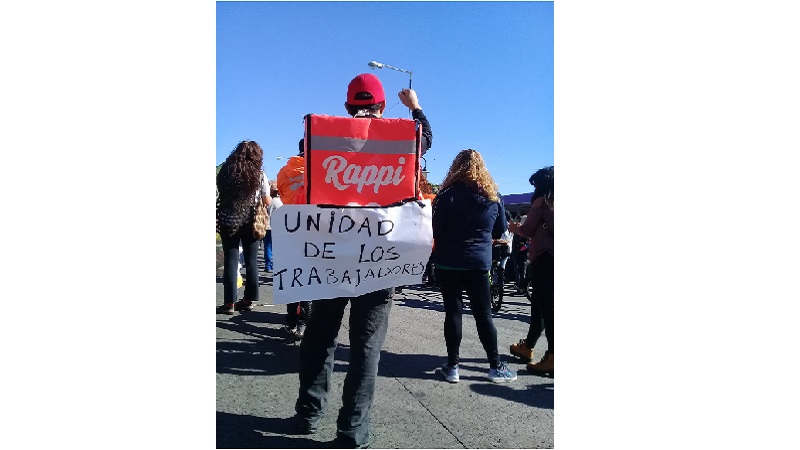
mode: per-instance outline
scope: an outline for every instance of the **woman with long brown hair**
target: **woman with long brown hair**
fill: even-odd
[[[259,280],[257,262],[257,256],[260,240],[254,236],[253,227],[254,212],[257,202],[263,202],[265,206],[269,206],[271,199],[267,190],[268,179],[261,168],[263,161],[263,151],[255,141],[241,141],[222,165],[216,179],[218,193],[217,202],[217,230],[221,237],[224,256],[223,286],[224,290],[224,304],[217,308],[217,313],[231,314],[235,311],[252,311],[252,304],[258,301],[258,286]],[[239,252],[240,243],[243,249],[246,269],[246,277],[244,299],[236,302]]]
[[[437,371],[450,383],[458,382],[459,349],[462,337],[462,293],[466,292],[475,321],[479,337],[489,360],[488,379],[495,383],[515,381],[517,374],[509,369],[506,362],[500,361],[497,345],[497,333],[492,319],[489,271],[492,257],[492,240],[500,238],[507,228],[504,207],[499,195],[497,186],[487,169],[480,153],[472,149],[465,149],[456,156],[433,204],[432,222],[435,247],[433,253],[436,277],[441,291],[445,310],[444,334],[447,351],[447,363]]]

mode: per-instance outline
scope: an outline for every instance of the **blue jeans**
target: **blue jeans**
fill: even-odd
[[[223,297],[225,305],[231,305],[236,301],[237,293],[237,286],[239,255],[239,246],[241,241],[245,263],[246,275],[244,296],[244,300],[257,301],[259,297],[258,285],[259,281],[257,263],[257,256],[259,245],[259,241],[252,236],[252,230],[248,228],[247,232],[242,232],[232,237],[221,236],[224,256],[223,284],[224,292]]]
[[[337,418],[337,436],[357,446],[368,442],[369,411],[373,400],[381,349],[388,329],[388,318],[392,303],[393,289],[377,291],[354,298],[347,297],[313,301],[305,333],[300,346],[299,395],[294,408],[301,418],[315,424],[324,413],[327,405],[327,396],[330,388],[337,338],[346,305],[350,302],[349,336],[350,340],[350,357],[342,395],[343,405]]]
[[[436,276],[442,295],[445,311],[444,334],[448,357],[448,366],[456,366],[459,361],[459,350],[462,337],[462,292],[466,291],[480,340],[487,355],[490,367],[495,368],[499,361],[499,355],[497,347],[497,334],[491,314],[490,283],[487,271],[473,270],[449,270],[436,268]]]
[[[273,271],[272,246],[271,230],[266,230],[266,234],[263,239],[264,247],[265,271]]]

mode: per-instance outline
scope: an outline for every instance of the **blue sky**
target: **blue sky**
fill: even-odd
[[[386,117],[408,117],[408,110],[397,99],[399,90],[408,86],[409,75],[388,69],[372,70],[366,64],[372,60],[413,71],[413,86],[434,133],[433,146],[426,156],[430,181],[440,183],[457,153],[466,147],[480,151],[503,194],[532,192],[527,178],[538,168],[553,164],[553,2],[217,2],[216,11],[216,165],[222,162],[241,139],[255,139],[265,151],[264,169],[271,178],[285,162],[275,157],[294,155],[303,132],[304,114],[346,115],[343,106],[348,82],[359,73],[372,72],[382,80],[387,98]]]

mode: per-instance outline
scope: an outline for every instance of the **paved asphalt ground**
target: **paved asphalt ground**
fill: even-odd
[[[524,296],[512,296],[509,288],[501,311],[494,316],[500,354],[519,375],[513,383],[497,384],[487,381],[488,364],[468,307],[464,316],[459,384],[449,384],[433,372],[447,359],[443,333],[444,307],[438,290],[411,285],[395,296],[386,340],[382,350],[375,398],[370,415],[370,448],[554,448],[554,380],[527,373],[524,363],[508,354],[509,345],[524,337],[528,328],[529,302]],[[216,316],[216,438],[217,448],[327,448],[336,434],[336,417],[341,404],[341,389],[349,358],[347,326],[349,315],[348,306],[340,333],[327,411],[315,435],[297,435],[294,431],[294,405],[298,389],[299,345],[286,341],[280,329],[285,317],[285,305],[273,305],[272,281],[262,270],[260,280],[260,299],[254,311]],[[546,343],[543,335],[534,350],[537,360],[544,352]],[[217,277],[216,305],[222,304],[222,282]]]

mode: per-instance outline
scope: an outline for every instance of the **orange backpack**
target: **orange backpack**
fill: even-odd
[[[281,199],[284,204],[306,204],[306,195],[304,183],[305,159],[301,156],[291,156],[288,160],[285,166],[280,169],[276,178],[276,182],[279,194]]]

